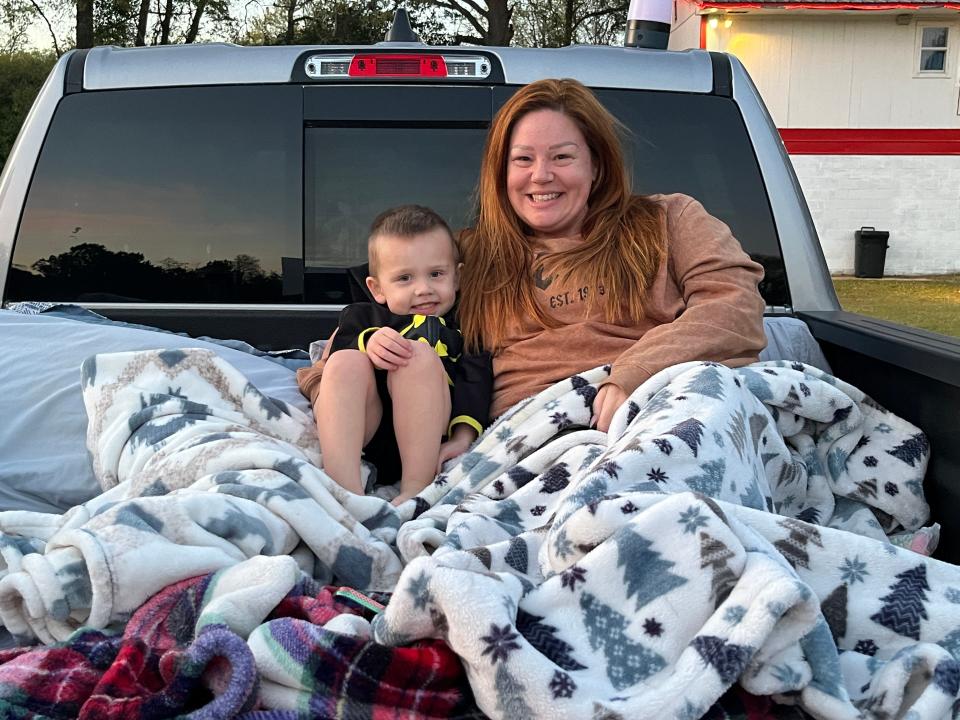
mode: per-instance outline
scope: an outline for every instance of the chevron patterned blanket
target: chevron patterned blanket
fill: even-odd
[[[278,596],[247,581],[194,631],[224,623],[248,641],[260,687],[227,713],[312,712],[293,683],[335,637],[362,634],[368,647],[402,649],[431,643],[451,650],[462,665],[478,708],[491,717],[708,717],[732,686],[823,718],[949,717],[960,683],[960,569],[896,546],[887,536],[921,529],[929,514],[921,487],[929,450],[923,434],[842,381],[803,365],[775,361],[734,370],[704,362],[669,368],[643,385],[619,411],[608,434],[585,428],[604,367],[575,376],[512,408],[420,495],[397,509],[378,497],[347,494],[323,473],[311,418],[260,393],[232,367],[205,350],[176,350],[100,355],[84,364],[84,396],[89,416],[88,445],[105,493],[61,516],[19,512],[0,513],[0,621],[24,644],[38,640],[61,648],[126,628],[156,593],[187,579],[270,560],[268,576],[293,577]],[[354,620],[303,628],[301,641],[287,648],[263,635],[266,602],[276,605],[299,581],[394,593],[361,633]],[[209,666],[208,692],[226,692]],[[23,662],[8,677],[25,678]]]

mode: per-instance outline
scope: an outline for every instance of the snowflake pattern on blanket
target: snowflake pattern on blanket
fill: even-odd
[[[0,582],[0,620],[22,639],[65,640],[81,625],[103,628],[124,623],[143,602],[168,584],[265,555],[292,555],[301,571],[320,581],[395,591],[386,611],[373,621],[373,638],[387,647],[440,638],[461,658],[479,707],[491,717],[641,717],[700,718],[734,682],[753,694],[797,704],[819,718],[949,717],[960,685],[960,569],[893,546],[884,533],[921,528],[929,514],[921,486],[929,451],[923,434],[838,379],[797,363],[760,363],[736,370],[710,363],[687,363],[662,371],[639,388],[618,412],[607,435],[587,428],[593,397],[609,369],[598,368],[562,382],[511,409],[415,499],[396,509],[379,498],[350,496],[321,472],[312,419],[259,393],[236,370],[206,351],[189,350],[98,355],[84,366],[84,393],[90,419],[88,442],[105,494],[61,516],[0,512],[4,574]]]

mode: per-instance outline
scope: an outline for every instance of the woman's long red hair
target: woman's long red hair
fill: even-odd
[[[665,256],[663,214],[658,204],[641,196],[633,196],[618,134],[622,126],[584,85],[572,79],[546,79],[524,86],[497,112],[487,136],[477,189],[478,217],[476,227],[461,233],[460,242],[463,257],[458,318],[468,348],[496,351],[502,348],[508,330],[524,318],[533,318],[545,328],[557,325],[539,306],[535,294],[528,229],[514,211],[507,196],[506,183],[509,143],[517,121],[530,112],[547,109],[564,113],[578,125],[590,149],[597,174],[587,202],[588,208],[582,229],[583,244],[550,258],[549,269],[565,281],[573,277],[586,287],[604,287],[602,298],[592,291],[587,299],[587,311],[601,302],[607,322],[643,316],[646,294]]]

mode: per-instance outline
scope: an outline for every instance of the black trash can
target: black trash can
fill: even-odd
[[[884,272],[885,256],[888,245],[889,231],[879,231],[872,227],[863,227],[855,232],[855,248],[854,271],[855,277],[862,278],[882,278]]]

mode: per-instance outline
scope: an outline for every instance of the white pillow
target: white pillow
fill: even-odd
[[[108,322],[93,323],[49,315],[24,315],[0,309],[0,469],[0,510],[17,509],[59,513],[102,492],[94,475],[85,442],[87,419],[80,390],[80,366],[86,358],[99,353],[147,349],[198,347],[212,350],[237,368],[265,394],[309,412],[309,403],[298,390],[294,369],[265,358],[218,344],[160,331]]]

